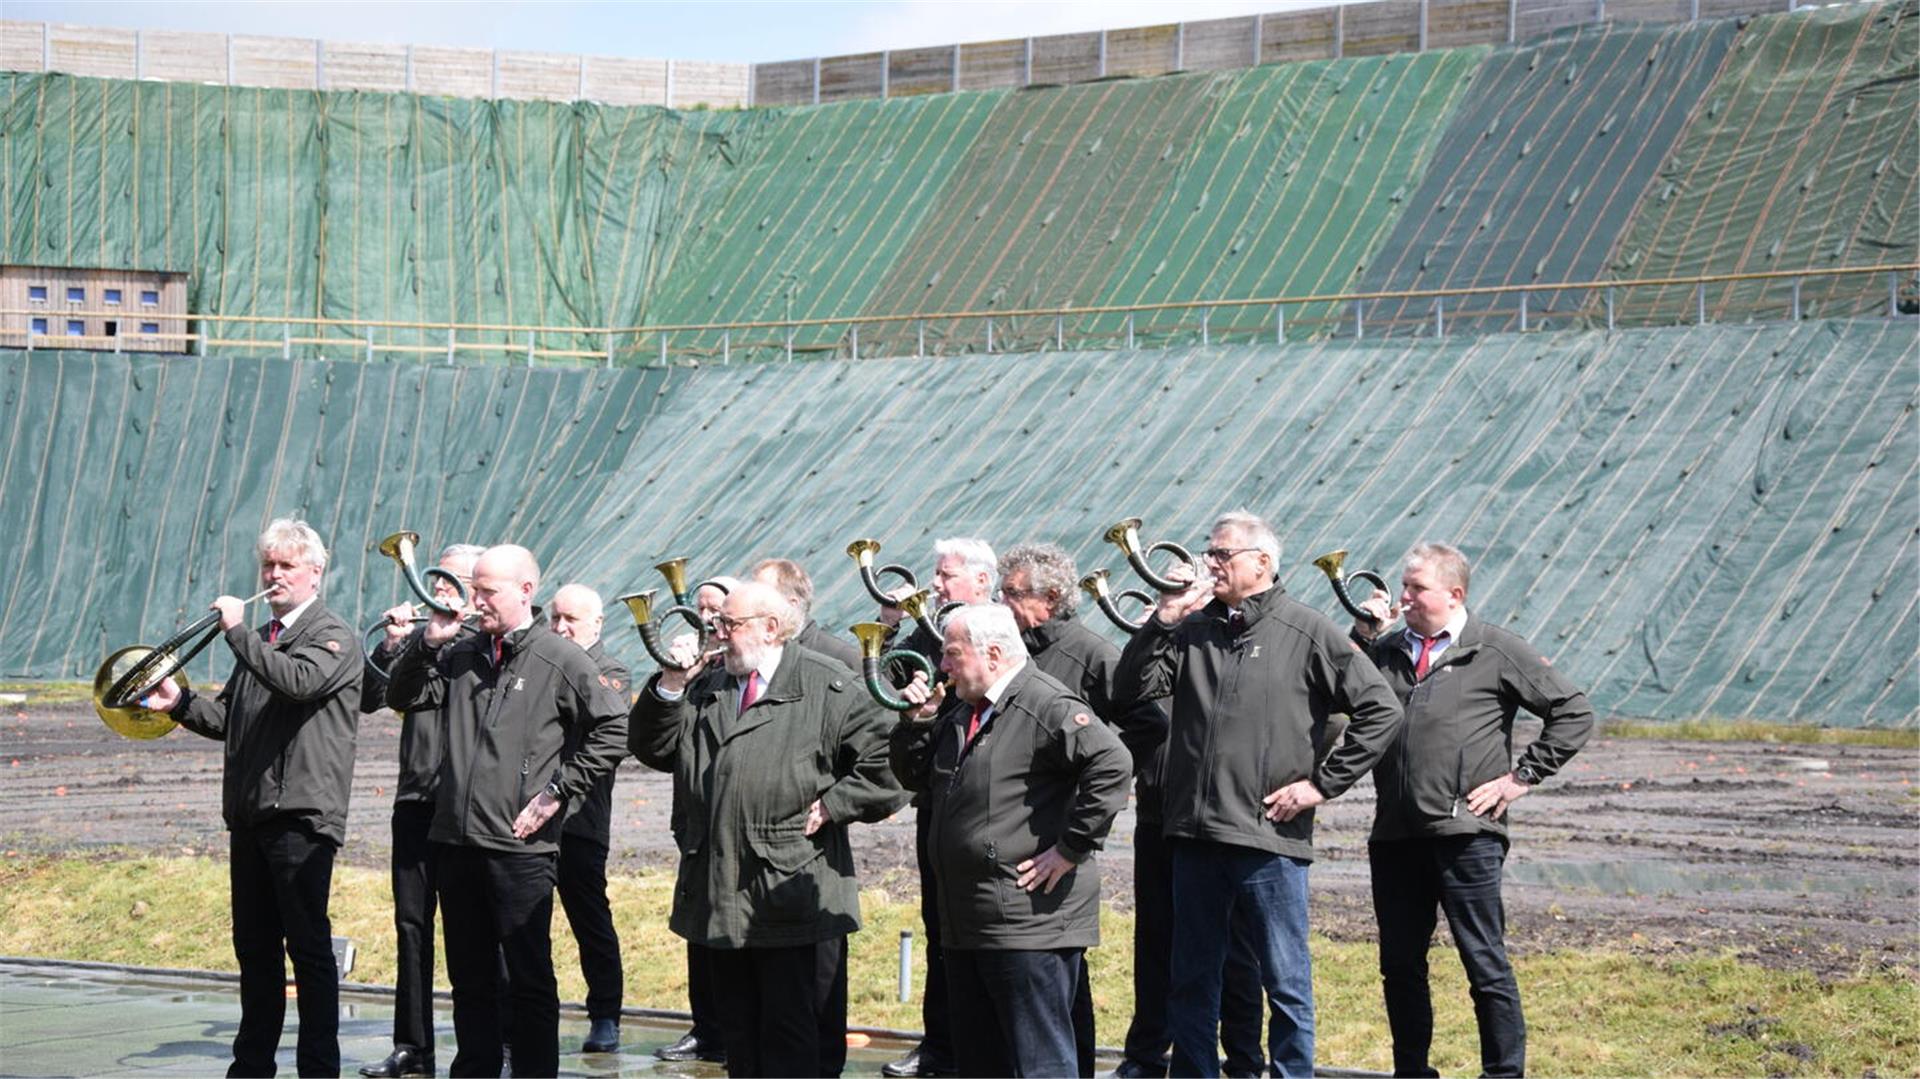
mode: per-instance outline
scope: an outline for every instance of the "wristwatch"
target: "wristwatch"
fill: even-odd
[[[544,792],[557,801],[565,801],[559,784],[557,778],[549,781],[544,788]]]
[[[1514,777],[1518,782],[1530,787],[1539,785],[1544,779],[1531,763],[1523,763],[1514,769]]]

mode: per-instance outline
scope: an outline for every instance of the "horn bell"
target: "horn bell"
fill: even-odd
[[[414,550],[420,541],[419,533],[408,530],[403,530],[390,534],[379,542],[377,549],[380,553],[404,567],[413,563]]]
[[[1345,549],[1338,549],[1313,560],[1312,564],[1319,569],[1331,580],[1339,580],[1344,562],[1349,552]]]
[[[676,597],[686,596],[686,557],[672,559],[656,564],[655,568],[666,580],[670,591]]]
[[[846,553],[855,560],[857,564],[863,567],[871,567],[881,547],[880,541],[870,538],[861,538],[854,541],[847,546]]]
[[[97,669],[92,685],[92,704],[103,723],[117,734],[133,740],[154,740],[169,733],[178,725],[168,713],[135,705],[111,709],[105,702],[107,692],[119,679],[153,651],[152,645],[136,644],[118,650],[107,657]],[[190,687],[184,672],[176,672],[171,678],[184,691]]]
[[[882,655],[889,632],[889,627],[877,622],[862,622],[851,625],[851,631],[859,641],[860,652],[863,659],[877,659]]]

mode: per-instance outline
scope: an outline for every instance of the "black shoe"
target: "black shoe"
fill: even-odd
[[[359,1070],[361,1075],[378,1079],[407,1076],[435,1076],[435,1064],[433,1052],[403,1047],[394,1049],[388,1058],[378,1064],[362,1066]]]
[[[909,1077],[929,1077],[952,1076],[957,1074],[957,1067],[951,1063],[929,1057],[925,1052],[925,1047],[922,1043],[899,1059],[882,1065],[882,1074],[893,1079],[905,1079]]]
[[[1156,1068],[1145,1065],[1131,1058],[1127,1058],[1122,1061],[1111,1074],[1116,1079],[1166,1079],[1169,1073],[1169,1065],[1163,1064]]]
[[[616,1018],[601,1018],[591,1020],[590,1030],[582,1045],[582,1053],[613,1053],[619,1050],[619,1024]]]
[[[690,1031],[673,1043],[656,1049],[653,1055],[662,1060],[675,1062],[696,1060],[723,1064],[726,1059],[724,1048],[715,1042],[702,1042]]]

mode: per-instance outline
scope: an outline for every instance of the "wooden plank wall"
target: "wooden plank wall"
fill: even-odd
[[[295,38],[122,29],[0,20],[0,69],[290,88],[408,92],[463,97],[602,102],[607,104],[682,107],[792,106],[855,99],[1069,83],[1109,77],[1141,76],[1526,40],[1573,26],[1608,20],[1671,22],[1788,11],[1811,0],[1375,0],[1360,3],[1232,18],[754,64],[643,59],[442,47],[326,42]]]

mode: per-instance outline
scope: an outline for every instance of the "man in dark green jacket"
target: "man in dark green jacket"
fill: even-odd
[[[1171,696],[1169,737],[1163,775],[1163,820],[1173,859],[1175,915],[1168,1009],[1175,1075],[1216,1075],[1221,976],[1235,919],[1254,944],[1271,1008],[1271,1067],[1282,1076],[1312,1074],[1314,1014],[1307,937],[1307,869],[1312,857],[1313,806],[1342,793],[1372,767],[1402,721],[1402,711],[1378,671],[1327,617],[1287,597],[1273,579],[1281,551],[1271,528],[1256,515],[1235,511],[1216,519],[1204,557],[1212,579],[1160,597],[1157,609],[1125,647],[1116,676],[1116,700],[1123,705]],[[1335,713],[1351,715],[1343,744],[1322,756]],[[1190,574],[1183,565],[1169,575]]]
[[[923,673],[904,692],[921,707],[903,717],[892,733],[892,768],[907,787],[926,793],[927,851],[935,872],[923,885],[938,888],[952,1033],[961,1075],[1080,1075],[1072,1011],[1086,949],[1098,943],[1099,878],[1090,863],[1124,803],[1133,761],[1113,730],[1093,715],[1087,701],[1031,663],[1010,610],[992,603],[959,608],[946,623],[941,666],[952,678],[953,696],[932,692]]]
[[[1518,987],[1505,947],[1502,872],[1509,841],[1504,814],[1510,804],[1561,769],[1589,738],[1595,718],[1585,696],[1520,637],[1470,616],[1465,605],[1471,571],[1461,551],[1447,544],[1423,543],[1412,550],[1405,563],[1397,608],[1379,591],[1362,605],[1376,617],[1353,628],[1405,707],[1408,722],[1376,766],[1377,811],[1368,846],[1379,939],[1379,960],[1397,1075],[1437,1075],[1428,1062],[1433,1022],[1426,958],[1439,909],[1443,909],[1469,981],[1479,1033],[1483,1075],[1524,1074],[1525,1026]],[[1512,725],[1521,707],[1544,720],[1542,732],[1513,764]],[[1381,632],[1404,613],[1405,628]]]
[[[844,1055],[846,937],[859,928],[858,892],[847,825],[884,819],[908,801],[886,765],[887,718],[840,664],[789,642],[796,627],[793,608],[779,593],[758,581],[734,587],[712,625],[725,650],[723,666],[709,669],[693,634],[676,640],[669,655],[685,669],[664,669],[639,691],[630,719],[629,749],[645,766],[674,774],[675,839],[681,855],[669,926],[675,934],[704,947],[720,992],[716,995],[730,1075],[821,1075]],[[823,1026],[838,1033],[839,1047],[824,1045]]]
[[[477,632],[459,638],[459,615],[434,614],[422,634],[409,638],[392,667],[388,704],[399,712],[438,706],[444,710],[446,740],[431,831],[453,1002],[457,1051],[449,1075],[499,1075],[503,1034],[510,1035],[516,1072],[529,1075],[557,1074],[558,998],[551,954],[550,930],[563,806],[587,793],[621,759],[625,736],[625,702],[606,686],[584,651],[548,628],[532,607],[540,570],[531,552],[512,544],[488,548],[475,563],[470,599]],[[512,996],[510,1031],[499,1022],[499,959],[503,955]]]
[[[354,761],[362,660],[356,632],[317,598],[328,555],[318,535],[303,521],[275,519],[255,545],[273,619],[255,631],[243,626],[244,601],[224,595],[213,602],[237,665],[217,698],[179,690],[169,678],[143,702],[198,734],[225,743],[221,810],[229,831],[233,945],[240,970],[241,1018],[233,1043],[232,1076],[271,1076],[285,1016],[285,957],[293,961],[300,1019],[296,1062],[301,1075],[339,1075],[337,972],[327,906],[334,858],[344,840]]]

